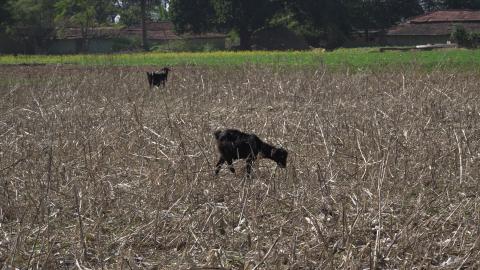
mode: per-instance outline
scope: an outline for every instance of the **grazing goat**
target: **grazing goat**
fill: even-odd
[[[262,157],[270,159],[276,162],[280,168],[284,168],[286,167],[288,152],[282,148],[278,148],[264,142],[254,134],[244,133],[235,129],[228,129],[224,130],[219,130],[214,133],[216,140],[218,150],[220,154],[220,158],[216,166],[215,174],[217,175],[219,172],[223,163],[227,162],[232,173],[236,173],[232,164],[233,160],[242,159],[246,159],[246,171],[248,176],[251,176],[252,164],[256,159],[258,154]]]
[[[164,88],[168,77],[168,74],[170,70],[168,67],[164,67],[162,70],[162,72],[147,72],[148,81],[151,89],[154,86],[158,86],[162,85]]]

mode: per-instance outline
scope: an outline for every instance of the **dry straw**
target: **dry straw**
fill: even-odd
[[[246,66],[227,68],[176,67],[165,89],[149,90],[143,68],[12,67],[2,66],[0,72],[0,268],[89,269],[410,269],[418,268],[449,269],[479,268],[479,138],[479,96],[480,82],[478,74],[389,70],[381,72],[330,72],[321,67],[314,70]],[[244,179],[243,164],[237,164],[237,175],[231,174],[226,170],[214,178],[212,165],[216,157],[212,132],[218,127],[233,127],[256,133],[267,142],[284,145],[290,152],[288,168],[283,171],[267,160],[257,161],[254,179]]]

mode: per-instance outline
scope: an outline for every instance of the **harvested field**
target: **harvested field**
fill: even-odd
[[[480,75],[476,73],[449,73],[445,71],[367,72],[351,74],[324,70],[277,68],[245,65],[227,68],[176,66],[165,89],[149,90],[145,72],[148,68],[46,66],[0,66],[0,259],[0,268],[87,269],[412,269],[446,269],[479,268],[480,248],[479,174],[480,158]],[[237,162],[235,175],[224,169],[217,178],[212,173],[217,156],[212,133],[221,127],[233,127],[256,133],[267,142],[283,146],[290,151],[287,169],[278,169],[272,161],[260,160],[255,164],[254,179],[245,179],[244,161]]]

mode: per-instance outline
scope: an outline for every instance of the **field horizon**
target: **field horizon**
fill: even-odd
[[[92,54],[64,55],[0,55],[0,65],[35,64],[67,64],[87,66],[129,66],[133,67],[150,66],[195,66],[224,67],[248,65],[266,65],[271,67],[282,66],[316,68],[323,66],[333,70],[343,69],[362,70],[382,70],[386,68],[395,68],[399,70],[404,70],[411,68],[429,70],[441,69],[454,71],[458,70],[462,71],[473,70],[478,71],[480,59],[480,50],[454,49],[445,49],[429,51],[413,51],[401,52],[395,51],[379,52],[378,48],[365,48],[361,49],[340,49],[330,52],[316,49],[308,51],[244,51],[234,52],[228,51],[210,52],[146,53]]]

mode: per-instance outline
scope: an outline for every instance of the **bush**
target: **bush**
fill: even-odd
[[[480,33],[468,32],[463,25],[456,25],[451,35],[451,37],[459,46],[469,48],[476,48],[478,45],[480,41]]]
[[[216,49],[212,44],[208,43],[207,43],[203,45],[201,49],[201,51],[206,52],[212,52],[216,50]]]
[[[335,27],[333,27],[329,29],[328,28],[326,36],[327,38],[327,42],[325,46],[325,49],[329,50],[333,50],[343,45],[347,39],[347,37],[343,32],[339,30]]]
[[[480,43],[480,33],[478,32],[473,32],[469,34],[471,35],[470,36],[473,46],[473,47],[477,48]]]

